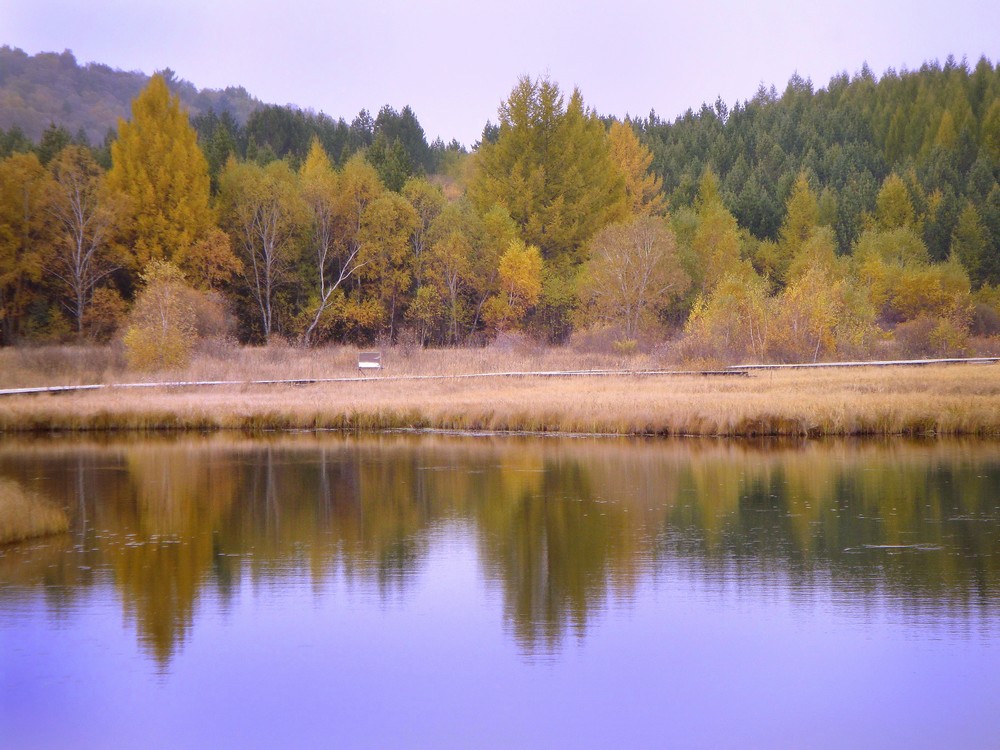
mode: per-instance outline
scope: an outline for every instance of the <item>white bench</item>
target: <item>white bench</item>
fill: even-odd
[[[359,352],[358,357],[358,370],[380,370],[382,366],[381,363],[381,351],[369,351],[367,352]]]

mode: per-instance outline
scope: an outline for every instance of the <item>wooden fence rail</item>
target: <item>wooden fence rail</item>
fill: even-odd
[[[726,369],[734,371],[821,368],[878,367],[923,366],[942,364],[990,364],[1000,362],[1000,357],[978,357],[976,358],[947,358],[912,360],[860,361],[829,362],[779,364],[753,364],[731,365]]]
[[[635,370],[606,369],[555,371],[519,371],[428,375],[357,376],[326,378],[301,378],[293,379],[180,381],[65,385],[0,389],[0,396],[7,396],[48,393],[52,394],[105,389],[184,388],[231,386],[236,387],[282,385],[303,385],[338,383],[497,378],[609,377],[748,376],[752,371],[765,370],[850,367],[877,367],[922,366],[941,364],[992,364],[1000,362],[1000,357],[979,357],[975,358],[942,358],[938,359],[809,363],[793,364],[749,364],[733,365],[721,370],[667,370],[657,369]]]

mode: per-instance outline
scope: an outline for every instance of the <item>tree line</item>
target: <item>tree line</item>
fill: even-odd
[[[672,207],[692,206],[705,168],[711,168],[718,177],[724,201],[742,226],[759,239],[777,240],[786,205],[798,175],[804,172],[822,199],[841,254],[849,253],[864,229],[865,216],[872,214],[880,186],[893,172],[905,181],[916,211],[925,217],[920,233],[934,261],[948,258],[952,234],[963,211],[971,205],[987,233],[991,256],[1000,256],[1000,217],[995,189],[1000,154],[1000,71],[984,57],[972,68],[949,57],[944,64],[926,63],[917,71],[888,71],[878,80],[866,65],[852,78],[845,73],[833,78],[825,89],[814,90],[812,82],[793,75],[783,93],[761,87],[752,99],[729,109],[722,101],[686,113],[671,124],[652,114],[631,121],[654,154],[653,169],[664,178],[664,190]],[[976,273],[992,283],[1000,282],[1000,269],[991,266]]]
[[[604,118],[547,78],[520,78],[471,154],[458,143],[428,142],[412,109],[384,107],[374,118],[362,111],[351,123],[284,107],[261,107],[242,125],[231,114],[209,111],[190,118],[161,74],[133,100],[131,116],[98,148],[54,125],[36,142],[0,133],[0,343],[122,336],[137,362],[171,351],[151,330],[179,345],[178,358],[198,336],[235,335],[243,342],[262,343],[279,336],[306,344],[411,340],[424,345],[461,345],[514,329],[548,342],[603,331],[623,348],[672,337],[674,354],[687,359],[816,359],[900,351],[914,355],[967,350],[973,337],[1000,333],[1000,71],[984,59],[972,70],[950,61],[911,72],[836,77],[825,90],[794,77],[782,97],[768,90],[729,111],[720,103],[665,124],[652,113],[646,120]]]

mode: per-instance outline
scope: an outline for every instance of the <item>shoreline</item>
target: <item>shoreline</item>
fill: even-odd
[[[708,378],[699,374],[637,377],[627,372],[617,377],[586,375],[565,379],[528,375],[497,382],[475,378],[330,380],[324,383],[267,386],[227,385],[193,393],[190,389],[150,386],[135,394],[107,390],[11,395],[0,400],[0,436],[47,433],[267,432],[276,430],[370,432],[398,430],[496,434],[665,437],[782,437],[949,436],[1000,437],[1000,365],[988,364],[974,367],[926,366],[906,371],[864,366],[847,370],[772,370],[738,378]]]

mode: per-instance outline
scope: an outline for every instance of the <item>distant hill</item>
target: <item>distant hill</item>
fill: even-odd
[[[70,50],[60,53],[44,52],[32,56],[17,48],[4,46],[0,48],[0,129],[21,128],[30,140],[37,141],[49,123],[59,124],[75,135],[82,128],[93,145],[100,143],[109,129],[117,126],[118,117],[129,117],[131,101],[149,81],[145,73],[116,70],[99,63],[79,64]],[[168,70],[162,71],[170,86],[193,116],[213,110],[217,113],[228,112],[239,124],[244,124],[252,113],[264,105],[241,87],[229,87],[223,90],[199,89]]]

